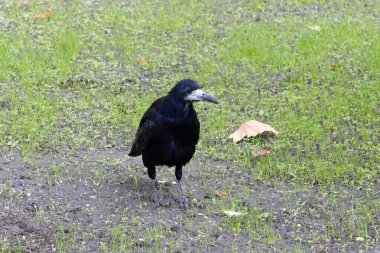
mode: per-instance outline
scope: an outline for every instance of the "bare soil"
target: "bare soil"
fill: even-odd
[[[26,252],[49,252],[56,251],[60,241],[72,240],[73,252],[79,251],[96,252],[101,250],[102,243],[111,245],[114,238],[112,232],[115,227],[121,227],[126,241],[131,240],[132,248],[136,251],[145,251],[156,248],[159,244],[164,250],[170,240],[182,242],[172,250],[179,252],[210,251],[214,252],[233,251],[268,251],[281,252],[301,249],[312,252],[355,252],[368,250],[360,239],[342,237],[338,238],[329,238],[328,231],[332,229],[339,230],[343,221],[348,220],[353,206],[379,197],[379,185],[376,196],[369,196],[365,189],[335,185],[322,191],[319,186],[297,187],[291,184],[276,184],[269,182],[252,181],[249,172],[239,171],[231,165],[225,165],[203,159],[194,158],[185,171],[184,185],[193,204],[186,210],[179,207],[178,186],[173,183],[175,177],[172,169],[160,168],[158,172],[161,194],[171,205],[167,207],[157,206],[151,199],[151,183],[139,157],[132,159],[126,156],[127,151],[113,148],[105,150],[83,150],[73,153],[44,153],[32,158],[23,158],[18,152],[2,149],[0,167],[0,235],[9,248],[20,248]],[[254,238],[246,233],[233,231],[227,226],[233,218],[227,217],[217,207],[229,205],[229,196],[218,198],[214,192],[224,190],[225,181],[234,186],[229,195],[241,194],[241,203],[236,203],[249,211],[254,208],[260,211],[279,239],[269,244],[265,235]],[[147,241],[143,239],[146,232],[159,224],[161,230],[157,240]],[[211,176],[202,174],[197,168],[206,164],[214,166],[217,180],[211,180]],[[206,209],[206,203],[211,203],[217,208],[210,210]],[[199,227],[210,234],[200,234]],[[338,198],[341,204],[333,204]],[[377,231],[369,229],[370,234]]]

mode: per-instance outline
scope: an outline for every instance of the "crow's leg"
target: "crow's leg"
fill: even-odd
[[[184,195],[182,186],[181,182],[182,174],[182,166],[176,166],[175,172],[176,178],[178,182],[181,195],[181,197],[180,206],[186,208],[188,205],[188,200],[185,195]]]
[[[159,193],[158,184],[157,180],[152,180],[152,184],[153,200],[154,200],[156,204],[160,205],[162,199]]]
[[[179,188],[180,188],[181,196],[180,206],[186,208],[187,208],[189,203],[188,198],[184,195],[181,182],[182,181],[178,180]]]
[[[158,184],[157,180],[156,179],[156,170],[155,166],[150,166],[152,167],[148,167],[148,174],[152,181],[152,191],[154,192],[153,195],[153,199],[157,205],[166,206],[167,206],[167,204],[163,202],[162,198],[159,193]]]

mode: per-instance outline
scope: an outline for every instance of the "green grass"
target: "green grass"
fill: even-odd
[[[380,63],[379,3],[366,7],[362,1],[269,1],[166,1],[134,2],[130,3],[101,1],[97,4],[80,1],[17,2],[0,3],[0,56],[0,146],[20,151],[26,159],[40,153],[120,148],[126,151],[130,145],[142,114],[155,98],[163,95],[180,79],[193,78],[222,102],[219,106],[196,104],[201,123],[201,137],[197,152],[203,163],[198,173],[221,180],[231,173],[249,175],[251,180],[289,184],[298,189],[315,185],[322,191],[339,183],[368,192],[367,200],[374,196],[380,173],[379,161]],[[378,222],[379,200],[350,208],[350,216],[335,210],[342,206],[338,197],[318,196],[331,204],[324,215],[330,216],[331,223],[326,224],[326,238],[363,238],[372,246],[379,240]],[[234,234],[246,233],[249,238],[270,245],[283,242],[270,221],[274,215],[258,208],[241,205],[240,199],[249,195],[249,189],[244,188],[247,192],[231,196],[231,203],[206,203],[207,215],[233,208],[245,212],[244,216],[226,221],[222,228]],[[262,121],[271,125],[281,133],[273,139],[256,139],[234,144],[228,137],[241,123],[253,119]],[[99,249],[110,252],[134,250],[135,244],[125,239],[125,227],[108,228],[111,240],[101,243]],[[160,240],[170,237],[172,231],[163,225],[152,226],[143,235],[138,233],[142,228],[135,224],[133,238],[148,241],[152,251],[161,249]],[[60,230],[54,236],[57,251],[78,250],[76,230],[66,233]],[[58,164],[46,169],[49,184],[58,183],[65,167]],[[92,171],[94,184],[98,186],[111,178],[107,169],[97,167]],[[264,144],[273,147],[272,154],[257,159],[250,156],[250,151]],[[209,233],[210,228],[199,228],[195,241],[201,245]],[[37,15],[49,11],[53,13],[52,19],[36,19]],[[172,251],[182,246],[173,239],[166,250]],[[335,229],[335,220],[338,215],[343,216],[339,230]],[[217,173],[214,169],[213,160],[222,167]],[[147,63],[138,63],[137,57],[144,57]],[[234,173],[227,169],[225,164],[232,165]],[[0,246],[1,251],[6,251],[8,246]],[[116,161],[112,166],[123,166]],[[68,181],[76,181],[68,175]]]

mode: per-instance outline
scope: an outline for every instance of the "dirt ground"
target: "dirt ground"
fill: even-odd
[[[150,197],[151,182],[145,172],[140,157],[132,159],[126,156],[127,150],[112,148],[107,150],[80,151],[75,153],[45,153],[33,158],[24,159],[18,152],[2,149],[0,167],[0,234],[3,240],[3,249],[20,249],[26,252],[79,251],[94,252],[102,250],[102,245],[113,245],[115,238],[115,228],[119,227],[123,237],[132,251],[145,251],[157,249],[180,252],[209,251],[215,252],[232,251],[242,252],[253,251],[263,251],[282,252],[286,251],[331,252],[343,251],[347,252],[370,251],[376,252],[378,249],[368,249],[360,238],[328,238],[328,229],[341,229],[340,224],[349,217],[352,205],[378,198],[379,194],[372,196],[366,195],[365,189],[356,191],[346,188],[337,186],[333,189],[326,188],[324,193],[317,187],[308,187],[298,190],[289,185],[284,185],[251,181],[249,175],[243,172],[235,173],[232,164],[225,173],[220,173],[222,165],[196,157],[186,168],[184,182],[187,193],[194,203],[186,210],[179,207],[178,186],[174,184],[174,174],[172,169],[163,168],[158,171],[161,192],[164,198],[172,203],[167,207],[158,207]],[[216,197],[215,192],[223,188],[223,181],[234,183],[235,187],[230,194],[242,194],[241,203],[248,211],[252,208],[258,208],[273,230],[274,238],[282,238],[268,243],[270,236],[258,236],[256,241],[245,233],[237,233],[224,227],[232,218],[227,217],[221,212],[207,210],[205,203],[229,202],[229,197],[221,198]],[[217,181],[209,181],[207,175],[200,175],[197,167],[211,164],[220,175]],[[145,236],[153,227],[162,229],[157,238]],[[331,199],[338,193],[342,204],[340,211]],[[180,242],[172,249],[168,248],[169,241]],[[331,218],[335,219],[336,228],[330,228]],[[250,191],[242,195],[246,185]],[[151,238],[150,242],[142,238]],[[375,233],[374,229],[368,232]]]
[[[253,180],[261,169],[253,160],[243,169],[234,163],[207,157],[198,152],[193,159],[184,169],[183,186],[192,203],[187,209],[180,208],[178,186],[175,182],[174,169],[163,167],[158,169],[158,177],[161,196],[171,204],[166,207],[156,206],[151,197],[151,183],[140,157],[132,158],[127,156],[132,138],[132,125],[125,131],[125,122],[115,126],[110,121],[104,129],[100,126],[103,121],[90,123],[91,113],[80,114],[74,107],[70,119],[68,136],[75,136],[76,132],[91,126],[97,131],[85,132],[91,143],[97,141],[92,135],[98,134],[98,139],[112,138],[101,131],[109,131],[118,140],[111,144],[105,142],[85,148],[85,141],[73,149],[59,134],[62,129],[58,127],[56,137],[62,147],[39,145],[40,150],[23,157],[17,145],[0,146],[0,252],[380,252],[380,213],[375,214],[373,210],[379,210],[380,188],[380,178],[370,183],[358,183],[348,178],[339,182],[324,184],[298,182],[294,179]],[[152,55],[151,59],[168,59],[167,66],[160,62],[156,72],[151,73],[140,68],[138,82],[129,80],[124,70],[125,58],[115,63],[115,71],[102,54],[98,57],[97,52],[103,50],[103,42],[110,39],[109,34],[117,34],[124,38],[124,23],[112,31],[114,13],[102,10],[109,2],[83,1],[91,7],[63,18],[58,27],[69,21],[81,28],[71,33],[89,33],[88,38],[91,42],[86,49],[90,54],[79,55],[77,66],[87,61],[97,67],[98,61],[102,68],[95,67],[88,82],[80,79],[79,85],[98,85],[92,78],[104,78],[100,83],[107,85],[111,79],[116,84],[114,88],[126,89],[128,84],[134,82],[136,90],[145,89],[161,89],[155,81],[170,77],[186,68],[173,55],[176,50],[166,51],[155,50],[156,42],[152,43],[152,53],[159,52],[158,56]],[[277,18],[291,16],[307,21],[304,25],[310,27],[337,3],[331,0],[327,6],[319,4],[285,10],[276,5],[260,12],[244,14],[246,8],[236,8],[236,14],[224,10],[213,19],[216,26],[217,36],[224,38],[224,25],[239,16],[237,25],[271,18],[281,26],[288,25]],[[270,80],[256,81],[259,96],[261,90],[271,89],[271,96],[275,96],[286,88],[283,84],[291,73],[268,75]],[[77,94],[72,79],[56,85],[67,102],[60,104],[65,109],[72,101],[83,102],[70,98]],[[151,28],[142,17],[141,22],[144,28],[139,31],[139,40],[130,42],[138,47],[151,36]],[[230,106],[235,103],[236,114],[248,109],[255,106],[244,107],[251,97],[238,104],[234,98],[238,93],[226,92]],[[295,148],[277,155],[273,161],[284,156],[296,156],[296,152],[306,153],[308,149],[303,150]],[[361,11],[373,15],[378,21],[378,14],[367,0]],[[100,119],[111,111],[98,110],[98,103],[94,101],[89,110],[96,110]],[[22,20],[18,15],[30,6],[24,2],[11,14]],[[216,55],[215,48],[205,46],[216,42],[206,40],[199,45]],[[172,41],[166,42],[166,34],[161,32],[156,35],[166,48]],[[338,139],[343,144],[348,135],[335,136],[332,132],[326,139]],[[2,27],[3,31],[15,29],[18,24],[12,21]],[[225,210],[241,211],[241,216],[230,217],[225,214]],[[300,145],[302,138],[289,140],[289,148]],[[354,150],[352,159],[367,159],[358,151]],[[37,23],[34,18],[21,25],[31,30],[29,25]],[[237,79],[239,70],[221,80]],[[112,99],[104,99],[100,107],[115,103]],[[343,7],[333,17],[348,15]],[[317,142],[315,159],[319,159],[321,145]],[[119,98],[122,111],[130,104]],[[103,19],[96,20],[92,17],[98,12],[104,15]],[[116,47],[115,59],[125,57]],[[146,93],[139,93],[131,99],[140,99]],[[0,107],[9,109],[12,104],[4,103]],[[216,75],[227,70],[221,65]],[[70,1],[64,1],[72,10],[76,10],[76,6],[70,6]],[[191,35],[191,29],[186,28],[182,33]],[[378,122],[368,122],[373,126],[373,134]],[[342,1],[336,4],[344,6],[351,3]],[[201,32],[197,35],[201,39],[208,36]],[[93,24],[108,24],[100,29]],[[33,17],[44,10],[39,8],[37,13],[30,13]],[[342,63],[349,68],[349,58]],[[297,92],[296,107],[301,102]],[[357,123],[356,117],[351,117],[350,122]],[[102,31],[94,37],[92,33],[97,30]],[[327,60],[319,66],[331,65]],[[61,20],[57,18],[46,19],[55,22]],[[77,127],[72,127],[76,120],[80,121]],[[129,98],[130,94],[126,93],[119,96]],[[89,20],[82,25],[84,15]],[[123,20],[126,14],[122,13],[119,20]],[[30,40],[33,45],[42,42]],[[172,67],[177,60],[179,67]],[[237,26],[228,28],[234,32]],[[225,124],[231,124],[227,116]],[[226,160],[240,159],[234,156]],[[213,62],[206,57],[205,63]],[[203,31],[201,26],[193,28]],[[121,85],[118,78],[125,80]],[[65,125],[62,119],[58,125]],[[52,1],[42,1],[48,5]],[[168,27],[172,19],[167,19]],[[204,146],[215,145],[211,142]],[[41,41],[49,37],[50,32]],[[306,163],[307,159],[299,161]],[[31,65],[26,61],[25,66]]]

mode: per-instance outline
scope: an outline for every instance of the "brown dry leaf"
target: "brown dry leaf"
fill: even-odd
[[[332,64],[331,66],[331,70],[334,71],[338,70],[337,69],[342,67],[344,65],[340,64]]]
[[[265,132],[269,132],[274,134],[278,134],[278,132],[273,128],[270,125],[259,122],[259,121],[252,120],[244,123],[240,126],[238,130],[237,130],[228,137],[232,138],[235,143],[241,140],[246,137],[254,137]]]
[[[146,64],[147,62],[147,60],[143,57],[139,56],[137,59],[137,62],[141,64]]]
[[[39,19],[49,19],[53,17],[53,14],[50,12],[45,12],[47,13],[42,13],[37,15],[36,18]]]
[[[253,150],[251,154],[255,157],[262,156],[266,155],[270,153],[272,149],[269,147],[260,147],[260,148]]]
[[[215,195],[216,197],[221,198],[229,195],[230,193],[230,189],[227,189],[227,190],[223,192],[224,191],[216,191]]]

